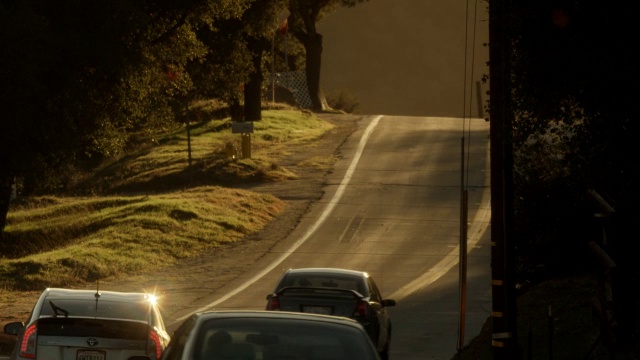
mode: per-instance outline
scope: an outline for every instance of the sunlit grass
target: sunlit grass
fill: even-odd
[[[249,138],[249,156],[244,156],[242,135],[232,132],[230,119],[216,119],[190,124],[188,137],[186,126],[176,130],[157,141],[159,145],[145,147],[100,170],[90,183],[94,191],[98,183],[100,191],[135,191],[146,192],[179,188],[186,183],[192,185],[195,177],[198,185],[215,185],[222,184],[233,186],[236,181],[246,182],[252,178],[262,181],[289,179],[297,176],[279,164],[279,160],[292,153],[293,146],[309,145],[313,147],[313,141],[332,129],[333,125],[309,113],[298,110],[264,110],[261,121],[254,122],[254,131]],[[235,148],[235,157],[231,160],[225,150],[229,145]],[[191,152],[191,167],[189,167],[189,147]]]
[[[144,196],[124,197],[61,198],[51,204],[29,210],[19,210],[9,214],[9,224],[6,229],[7,238],[14,242],[16,247],[29,242],[40,245],[40,251],[14,259],[0,259],[0,287],[8,289],[31,289],[46,286],[60,286],[141,271],[149,268],[171,264],[176,261],[239,239],[260,229],[281,212],[285,206],[283,202],[271,195],[254,193],[242,190],[218,187],[202,187],[174,193]]]
[[[254,123],[254,132],[251,136],[251,158],[229,158],[225,152],[226,143],[231,143],[241,150],[241,135],[232,133],[230,119],[204,121],[190,124],[192,167],[188,166],[188,147],[186,127],[158,138],[155,145],[141,148],[106,166],[84,184],[84,190],[98,195],[81,197],[47,196],[24,199],[11,205],[4,240],[0,245],[0,290],[37,290],[47,286],[65,286],[136,273],[173,263],[239,240],[261,229],[286,207],[284,202],[272,196],[234,188],[234,184],[291,179],[298,176],[278,162],[292,151],[291,146],[311,143],[334,126],[310,113],[294,110],[263,110],[263,120]],[[307,166],[324,167],[336,159],[312,159]]]

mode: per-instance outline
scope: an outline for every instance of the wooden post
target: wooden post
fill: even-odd
[[[491,229],[492,309],[491,313],[492,323],[492,347],[495,360],[511,360],[520,358],[517,339],[517,322],[515,288],[515,274],[513,232],[514,211],[513,190],[512,121],[510,75],[510,61],[511,49],[508,28],[509,0],[492,0],[489,7],[490,21],[489,27],[490,71],[490,131],[491,191]]]

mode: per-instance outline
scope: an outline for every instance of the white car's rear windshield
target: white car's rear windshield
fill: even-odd
[[[150,305],[143,303],[114,302],[106,300],[97,300],[57,299],[45,302],[39,316],[78,317],[113,318],[146,321],[149,319],[149,315]]]

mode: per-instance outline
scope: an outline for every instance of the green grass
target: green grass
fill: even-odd
[[[307,112],[292,109],[263,111],[263,120],[255,123],[251,146],[252,158],[231,159],[223,149],[228,142],[240,147],[240,134],[232,133],[229,119],[204,121],[191,126],[192,167],[188,168],[186,128],[182,128],[156,140],[156,144],[144,146],[108,164],[76,184],[74,192],[97,194],[90,196],[46,196],[22,199],[12,204],[0,249],[0,290],[13,291],[39,290],[46,286],[66,286],[134,273],[161,265],[166,265],[235,241],[261,229],[285,208],[285,203],[271,195],[242,190],[232,186],[257,181],[276,181],[296,177],[294,173],[277,163],[291,152],[291,146],[308,143],[332,129],[332,125]],[[329,166],[334,159],[316,159],[308,166]]]
[[[96,193],[132,192],[167,191],[186,186],[204,185],[212,183],[232,186],[252,180],[259,181],[275,181],[293,178],[297,176],[278,164],[278,160],[291,153],[293,146],[304,144],[311,146],[313,140],[334,127],[312,114],[296,110],[264,110],[261,121],[254,122],[254,132],[250,137],[251,158],[242,158],[242,144],[241,135],[231,131],[231,121],[227,118],[219,120],[215,119],[191,124],[191,156],[192,166],[188,167],[188,139],[186,129],[181,128],[131,153],[104,166],[89,177],[79,180],[77,187],[87,192]],[[225,148],[230,145],[234,146],[240,156],[234,161],[229,161]]]

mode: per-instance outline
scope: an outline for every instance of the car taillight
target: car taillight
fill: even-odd
[[[149,333],[149,338],[148,351],[151,353],[155,354],[155,359],[160,359],[162,354],[163,349],[161,341],[159,334],[156,331],[152,330]]]
[[[272,296],[268,302],[266,310],[273,310],[277,311],[280,310],[280,304],[279,300],[277,296]]]
[[[37,327],[35,323],[26,329],[23,335],[21,345],[20,352],[20,356],[22,357],[35,359],[36,355],[36,349]]]
[[[353,318],[354,318],[361,321],[365,321],[369,319],[370,313],[370,306],[368,302],[362,300],[358,300],[353,316]]]

